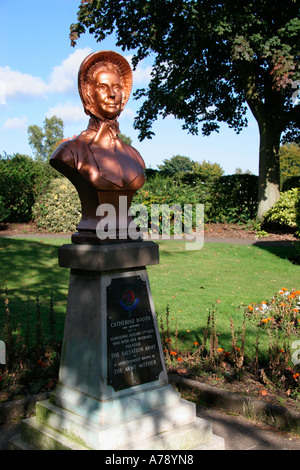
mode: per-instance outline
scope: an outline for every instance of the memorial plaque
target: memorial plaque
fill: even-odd
[[[107,349],[108,371],[108,383],[117,391],[138,385],[158,380],[160,374],[163,370],[154,323],[150,306],[146,283],[138,276],[113,279],[111,285],[107,287]]]

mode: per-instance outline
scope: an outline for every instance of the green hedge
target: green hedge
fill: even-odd
[[[5,203],[2,196],[0,196],[0,223],[5,222],[7,218],[8,220],[9,214],[9,210],[5,207]]]
[[[258,178],[256,175],[243,174],[239,175],[231,175],[221,176],[209,189],[209,196],[207,202],[207,206],[205,210],[207,220],[213,222],[230,222],[234,223],[239,222],[246,222],[256,217],[258,205]]]
[[[32,208],[36,198],[39,193],[48,183],[53,176],[53,171],[51,167],[42,163],[32,160],[29,156],[17,154],[11,157],[0,158],[0,195],[2,199],[2,207],[6,215],[5,220],[9,222],[26,222],[32,219]]]
[[[196,178],[188,184],[175,177],[165,177],[158,173],[148,179],[143,187],[138,192],[134,199],[134,203],[141,203],[145,205],[149,208],[151,204],[179,204],[183,207],[184,204],[193,204],[200,203],[204,204],[204,220],[206,223],[211,222],[247,222],[256,216],[258,204],[257,200],[258,184],[258,177],[254,175],[235,175],[223,176],[211,182],[204,182]]]
[[[155,172],[146,180],[145,184],[136,194],[133,200],[133,204],[142,204],[148,209],[148,224],[150,228],[151,214],[151,205],[156,204],[160,205],[165,204],[169,206],[173,204],[180,205],[184,215],[184,204],[193,204],[193,217],[196,212],[196,204],[204,204],[204,222],[246,222],[255,217],[257,208],[257,177],[253,175],[241,175],[223,176],[214,182],[206,183],[197,180],[192,184],[187,184],[176,178],[163,176],[160,172]],[[34,205],[33,216],[39,227],[55,232],[73,232],[80,218],[80,202],[76,191],[72,184],[65,178],[58,178],[51,182],[50,186],[43,192]],[[196,222],[194,217],[193,221],[194,227]]]
[[[285,180],[282,185],[282,192],[284,192],[294,188],[300,188],[300,176],[292,176],[294,177],[290,177]]]
[[[296,218],[296,233],[295,231],[296,236],[300,238],[300,189],[298,189],[298,197],[295,204]]]

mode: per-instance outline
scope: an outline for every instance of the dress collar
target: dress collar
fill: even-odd
[[[106,127],[110,134],[112,139],[115,140],[120,132],[119,128],[119,124],[116,119],[111,119],[113,120],[107,119],[103,119],[92,117],[89,119],[88,130],[92,130],[96,132],[98,132],[102,126],[103,124]]]

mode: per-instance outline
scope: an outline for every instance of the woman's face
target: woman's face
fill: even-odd
[[[112,119],[116,117],[120,114],[122,107],[122,86],[120,76],[116,73],[112,71],[101,71],[96,74],[92,90],[93,106],[95,114],[107,119]]]

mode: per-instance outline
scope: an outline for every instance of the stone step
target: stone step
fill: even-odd
[[[196,424],[184,426],[178,430],[174,430],[164,433],[162,433],[145,440],[140,440],[127,446],[120,447],[114,450],[132,450],[134,451],[143,450],[225,450],[224,439],[220,437],[207,432],[209,425],[207,421],[197,417]],[[10,449],[15,450],[90,450],[89,448],[71,439],[52,429],[37,422],[35,418],[29,418],[23,422],[22,434],[13,437],[10,442]]]
[[[37,404],[37,417],[27,419],[22,422],[21,435],[15,436],[11,441],[9,448],[27,450],[37,449],[46,450],[87,450],[91,449],[104,450],[209,450],[224,449],[224,440],[213,435],[211,423],[196,416],[193,422],[183,423],[182,418],[178,419],[180,412],[177,416],[177,425],[168,412],[164,418],[165,422],[172,421],[168,430],[164,424],[164,431],[160,432],[159,418],[148,413],[146,417],[142,417],[138,420],[123,423],[123,429],[119,429],[120,423],[116,426],[101,426],[58,408],[47,401]],[[188,411],[188,406],[192,403],[182,400],[182,412]],[[173,408],[173,414],[176,415],[177,411]],[[140,426],[143,420],[144,429]],[[127,431],[130,426],[131,432]]]
[[[9,450],[28,450],[30,451],[35,450],[39,450],[39,449],[29,443],[24,441],[21,434],[17,434],[10,439],[9,444]]]
[[[197,417],[195,423],[183,426],[177,429],[173,429],[164,433],[160,433],[147,439],[134,442],[127,446],[122,448],[122,450],[159,450],[165,451],[170,450],[196,450],[205,449],[209,450],[211,445],[215,450],[216,444],[221,445],[224,440],[218,440],[218,444],[214,439],[212,432],[211,424],[207,421]],[[120,448],[115,450],[121,450]]]
[[[26,419],[22,422],[21,435],[18,436],[16,440],[12,440],[11,444],[15,446],[20,445],[19,450],[26,450],[34,448],[41,450],[88,450],[87,447],[42,424],[37,422],[36,417]]]
[[[196,420],[195,405],[185,400],[180,400],[176,407],[173,406],[142,414],[137,419],[124,419],[123,421],[106,425],[101,425],[56,406],[47,400],[37,403],[36,412],[36,418],[39,423],[47,426],[72,439],[82,442],[89,448],[111,450],[129,445],[136,440],[137,436],[141,440],[145,440],[154,436],[168,431],[177,430],[183,426],[194,424]],[[207,424],[206,432],[212,434],[211,425]]]

